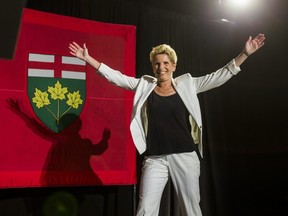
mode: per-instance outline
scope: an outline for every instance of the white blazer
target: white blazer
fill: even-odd
[[[182,75],[172,80],[172,83],[175,89],[183,101],[190,114],[191,119],[190,119],[192,131],[191,132],[194,141],[198,146],[201,155],[203,156],[202,139],[202,122],[200,106],[197,94],[219,86],[223,84],[240,71],[240,68],[235,65],[235,61],[234,59],[228,63],[228,64],[214,72],[200,77],[193,77],[188,73]],[[140,155],[145,152],[147,147],[146,142],[147,129],[146,102],[148,97],[157,84],[157,78],[147,75],[145,75],[140,78],[131,77],[123,74],[119,71],[113,69],[102,63],[97,72],[102,76],[115,85],[135,92],[131,120],[130,129],[133,141]]]

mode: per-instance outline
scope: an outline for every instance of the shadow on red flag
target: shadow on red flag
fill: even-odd
[[[0,188],[7,188],[20,187],[101,185],[136,184],[136,152],[130,134],[129,127],[132,104],[133,94],[110,84],[96,73],[94,69],[80,60],[69,55],[68,45],[74,40],[81,44],[86,43],[91,55],[130,76],[135,76],[135,39],[136,31],[135,26],[109,24],[47,13],[25,9],[22,19],[18,46],[13,60],[0,60],[1,77],[0,82],[0,110],[2,118],[0,164]]]

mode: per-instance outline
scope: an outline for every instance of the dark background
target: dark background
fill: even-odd
[[[266,34],[266,44],[261,50],[253,55],[241,66],[242,72],[221,87],[199,95],[204,123],[204,157],[202,161],[201,184],[203,216],[284,216],[288,215],[288,129],[286,125],[288,121],[287,82],[287,36],[288,0],[251,0],[254,5],[242,10],[239,6],[236,10],[227,7],[227,0],[222,0],[221,6],[217,0],[130,0],[27,0],[25,7],[42,11],[104,22],[133,25],[137,26],[136,59],[136,69],[138,77],[144,74],[151,74],[148,55],[152,47],[162,43],[170,44],[176,51],[179,59],[176,74],[190,73],[194,76],[203,75],[219,68],[238,55],[249,35],[256,36],[259,32]],[[75,215],[67,210],[59,213],[59,203],[68,209],[78,208],[78,215],[114,215],[132,216],[135,209],[134,195],[138,193],[138,187],[128,186],[55,188],[29,188],[0,190],[0,215]],[[160,215],[179,215],[172,186],[168,184],[164,194]],[[54,207],[49,206],[52,198],[56,201]],[[143,159],[138,156],[138,168]],[[230,22],[220,22],[223,17]],[[51,211],[55,209],[54,213],[47,213],[47,208]]]

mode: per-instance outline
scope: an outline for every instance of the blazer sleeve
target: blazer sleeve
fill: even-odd
[[[235,65],[235,61],[233,58],[233,60],[228,63],[228,64],[214,72],[206,75],[207,76],[203,76],[196,78],[194,78],[194,82],[195,88],[197,93],[200,93],[220,86],[226,82],[230,79],[235,75],[237,75],[240,71],[240,67],[238,67]]]
[[[121,87],[125,89],[135,91],[136,88],[139,81],[139,79],[134,77],[131,77],[121,73],[120,71],[116,70],[113,69],[103,63],[102,62],[100,66],[96,72],[106,79],[111,83],[119,87]]]

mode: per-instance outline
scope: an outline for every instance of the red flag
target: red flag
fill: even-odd
[[[16,52],[13,60],[0,60],[1,77],[0,82],[0,111],[2,117],[0,163],[0,188],[23,187],[53,186],[76,185],[87,185],[136,184],[136,152],[130,134],[129,127],[133,93],[115,87],[98,75],[92,67],[69,55],[68,45],[73,41],[87,44],[90,55],[130,76],[135,76],[135,27],[133,26],[103,23],[25,9],[23,15]],[[45,119],[49,119],[59,127],[61,122],[65,123],[61,130],[52,130]],[[34,85],[31,91],[32,96],[29,96],[29,78],[34,79]],[[41,98],[37,106],[35,100]],[[82,89],[80,81],[85,83]],[[51,107],[52,103],[58,104]]]

